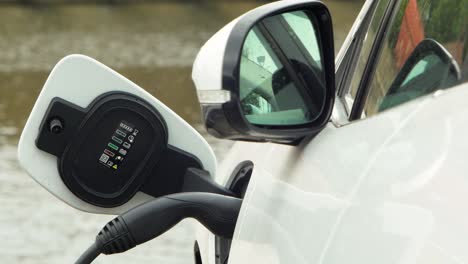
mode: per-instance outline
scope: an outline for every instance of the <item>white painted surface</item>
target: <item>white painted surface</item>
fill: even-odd
[[[468,141],[466,137],[468,133],[468,83],[436,95],[430,95],[395,108],[371,118],[337,128],[330,124],[322,133],[298,147],[274,144],[237,143],[218,172],[231,169],[241,161],[248,159],[254,161],[255,167],[239,219],[231,252],[230,264],[251,263],[358,263],[363,264],[468,263],[468,184]]]
[[[225,26],[208,40],[201,48],[194,62],[192,70],[192,79],[197,90],[222,90],[222,69],[227,41],[232,30],[239,18],[237,18]]]
[[[153,197],[139,192],[127,203],[119,207],[103,209],[89,204],[81,200],[71,193],[61,180],[57,167],[57,158],[38,149],[34,143],[39,131],[39,126],[53,97],[59,97],[84,108],[88,106],[96,97],[107,92],[114,91],[128,92],[140,97],[155,107],[161,114],[166,122],[168,130],[168,140],[169,144],[177,147],[198,157],[206,169],[215,175],[217,166],[215,156],[211,148],[199,133],[171,110],[147,92],[116,72],[91,58],[81,55],[71,55],[63,59],[55,66],[39,96],[23,131],[19,144],[18,155],[21,166],[25,169],[32,178],[54,195],[71,206],[84,211],[98,213],[119,214]]]

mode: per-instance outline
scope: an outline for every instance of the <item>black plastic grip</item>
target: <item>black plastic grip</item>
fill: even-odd
[[[213,233],[219,236],[228,238],[232,238],[240,209],[243,200],[237,198],[209,193],[203,193],[183,193],[166,196],[146,203],[135,208],[120,216],[120,217],[126,224],[137,245],[148,241],[160,235],[168,230],[185,218],[193,218],[197,220]]]
[[[165,196],[151,201],[134,208],[110,221],[99,233],[96,238],[96,246],[101,253],[108,254],[120,253],[157,237],[170,229],[182,220],[186,218],[193,218],[197,220],[215,235],[226,238],[232,238],[242,203],[242,199],[217,194],[200,192],[193,192],[191,193],[181,193]]]

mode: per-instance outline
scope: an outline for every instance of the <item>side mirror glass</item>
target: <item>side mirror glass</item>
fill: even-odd
[[[321,51],[318,40],[316,17],[306,11],[293,11],[267,17],[256,23],[247,35],[242,50],[239,79],[239,97],[244,115],[249,122],[254,125],[304,125],[314,121],[321,115],[325,102],[326,86]]]
[[[461,73],[459,65],[447,50],[439,43],[432,39],[426,39],[418,44],[405,63],[393,82],[379,107],[379,112],[424,95],[429,94],[438,90],[448,88],[458,83],[461,78]]]
[[[327,123],[331,113],[335,96],[334,69],[334,50],[331,17],[325,5],[319,2],[303,1],[288,2],[280,1],[250,11],[226,26],[211,38],[200,51],[193,68],[193,78],[202,108],[207,130],[216,137],[243,140],[266,141],[292,143],[306,136],[317,134]]]

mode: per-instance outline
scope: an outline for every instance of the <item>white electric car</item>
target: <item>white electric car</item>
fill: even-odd
[[[329,53],[332,49],[330,18],[322,6],[313,1],[281,1],[251,11],[225,27],[209,40],[200,52],[193,69],[193,77],[204,112],[205,123],[210,132],[221,137],[270,143],[237,142],[227,155],[216,174],[216,181],[229,186],[246,184],[236,178],[250,178],[232,242],[220,239],[200,229],[203,238],[198,239],[197,264],[291,263],[390,264],[468,263],[468,99],[468,2],[464,0],[367,0],[332,66]],[[317,80],[299,66],[309,65]],[[328,90],[328,84],[337,88]]]
[[[332,18],[324,2],[311,0],[293,0],[270,3],[248,12],[225,26],[202,47],[193,66],[193,77],[207,130],[216,137],[237,141],[219,166],[210,147],[200,135],[170,109],[132,82],[97,61],[83,55],[71,55],[59,62],[50,75],[29,117],[19,143],[19,160],[28,173],[47,190],[71,206],[86,212],[121,215],[112,221],[98,234],[96,241],[77,263],[89,263],[101,253],[110,254],[122,252],[161,234],[186,217],[197,218],[205,227],[198,227],[194,250],[195,264],[243,264],[247,263],[290,264],[391,264],[468,263],[468,55],[468,4],[466,0],[367,0],[338,54],[334,55]]]

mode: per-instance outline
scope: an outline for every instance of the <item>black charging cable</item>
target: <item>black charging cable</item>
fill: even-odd
[[[96,243],[93,243],[80,257],[75,263],[79,264],[92,263],[101,253],[101,252]]]
[[[146,242],[164,233],[181,221],[186,218],[193,218],[197,220],[215,235],[226,238],[232,238],[240,209],[242,203],[242,199],[232,197],[218,194],[199,192],[194,192],[190,193],[181,193],[165,196],[143,204],[134,208],[110,221],[98,234],[94,243],[83,254],[75,264],[89,264],[102,253],[108,255],[126,251],[138,245]]]

